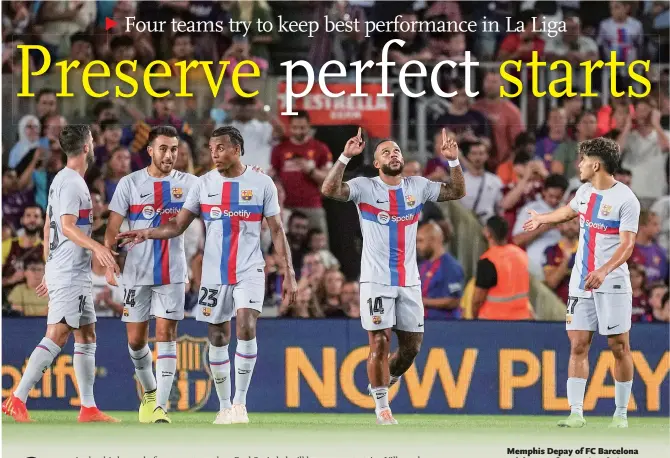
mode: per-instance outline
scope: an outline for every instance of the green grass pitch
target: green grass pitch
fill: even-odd
[[[554,457],[559,455],[548,453],[548,447],[557,450],[573,450],[572,456],[564,452],[559,456],[613,458],[623,455],[589,454],[577,455],[574,451],[582,447],[626,448],[639,450],[637,456],[648,457],[670,456],[670,428],[668,418],[629,418],[629,430],[608,430],[609,417],[587,417],[587,427],[577,430],[569,430],[556,427],[557,416],[396,415],[400,425],[387,427],[376,426],[374,414],[314,414],[292,413],[273,414],[249,412],[250,425],[213,425],[215,412],[171,413],[172,424],[138,424],[136,412],[108,412],[123,421],[118,424],[76,424],[77,410],[67,411],[34,411],[30,413],[36,424],[18,424],[4,416],[2,425],[3,457],[134,458],[158,457],[247,458],[349,457],[374,458],[394,457],[401,458],[461,456],[467,457],[528,457],[508,452],[508,448],[522,449],[543,448],[546,456]],[[461,452],[457,456],[449,452]]]

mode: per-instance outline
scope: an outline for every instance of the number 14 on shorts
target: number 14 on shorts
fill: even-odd
[[[369,298],[367,302],[368,302],[369,309],[370,315],[374,324],[380,324],[382,320],[382,316],[378,316],[384,314],[383,302],[381,297],[376,297],[373,302],[373,298]]]

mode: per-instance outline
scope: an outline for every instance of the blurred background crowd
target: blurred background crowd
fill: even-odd
[[[393,135],[409,131],[402,139],[406,175],[422,175],[439,182],[449,177],[449,167],[438,156],[435,139],[443,127],[460,142],[468,194],[458,203],[424,205],[417,243],[426,316],[431,319],[477,319],[473,288],[492,289],[496,284],[496,272],[480,256],[487,246],[515,244],[527,252],[529,270],[518,274],[531,280],[533,318],[564,320],[568,280],[574,262],[579,229],[578,220],[525,234],[521,228],[529,209],[546,213],[570,200],[578,186],[578,142],[603,135],[618,141],[623,154],[616,178],[631,187],[642,203],[637,244],[630,262],[635,322],[668,322],[668,251],[670,235],[670,197],[668,193],[668,152],[670,148],[670,111],[668,75],[669,2],[505,1],[475,2],[453,1],[337,1],[333,2],[235,1],[14,1],[2,3],[3,70],[2,201],[2,259],[3,315],[46,316],[47,301],[33,292],[43,276],[42,230],[49,186],[64,163],[57,136],[67,123],[90,123],[96,141],[95,162],[86,175],[93,199],[93,236],[101,242],[106,228],[107,206],[121,177],[147,166],[146,140],[151,127],[169,123],[181,133],[177,169],[200,175],[213,168],[206,143],[213,128],[232,123],[244,136],[246,153],[242,161],[262,167],[275,180],[299,285],[298,303],[289,307],[280,305],[283,272],[275,260],[268,231],[263,234],[262,247],[266,257],[267,290],[265,316],[359,318],[358,280],[361,240],[354,206],[322,201],[318,188],[347,138],[355,133],[356,123],[322,126],[311,122],[309,110],[285,119],[277,106],[277,82],[281,80],[281,61],[305,59],[317,69],[327,61],[377,60],[382,45],[391,38],[402,38],[407,44],[389,54],[400,65],[414,58],[430,65],[445,59],[462,60],[466,48],[483,64],[474,76],[480,96],[471,100],[464,93],[464,75],[453,73],[442,77],[441,87],[458,94],[449,100],[426,96],[429,103],[397,97],[390,105]],[[228,88],[216,97],[154,98],[140,91],[134,99],[86,97],[72,81],[73,98],[57,98],[60,82],[54,63],[64,59],[87,63],[97,58],[111,64],[127,59],[138,61],[137,76],[150,61],[161,58],[171,65],[180,60],[230,60],[229,72],[237,61],[252,59],[261,68],[262,78],[248,88],[261,90],[253,100],[237,96]],[[526,91],[517,99],[499,99],[501,80],[496,63],[509,59],[529,61],[533,50],[549,63],[562,58],[573,63],[600,58],[608,61],[611,50],[627,64],[638,58],[651,60],[652,91],[646,98],[610,98],[606,77],[594,79],[603,97],[538,100]],[[263,33],[253,25],[246,38],[232,33],[125,33],[119,26],[105,32],[105,18],[147,20],[217,21],[262,19],[275,22],[280,13],[285,20],[340,19],[426,21],[492,20],[501,22],[501,33],[386,33],[367,38],[361,33],[320,33],[313,39],[301,34]],[[52,67],[43,78],[34,78],[35,98],[19,99],[15,94],[24,66],[16,44],[41,44],[51,51]],[[185,235],[191,280],[186,295],[189,310],[197,303],[204,239],[203,223],[197,220]],[[94,297],[98,316],[119,316],[123,308],[123,289],[106,285],[103,268],[93,261]],[[565,21],[568,31],[553,38],[538,32],[504,33],[507,16],[529,23],[533,16]],[[346,176],[373,175],[370,145],[363,157],[351,162]],[[196,70],[189,72],[189,84],[203,85],[206,76]],[[41,53],[30,56],[30,69],[43,66]],[[164,87],[174,88],[176,77]]]

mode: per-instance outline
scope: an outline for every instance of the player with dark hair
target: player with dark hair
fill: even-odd
[[[583,183],[569,204],[550,213],[540,214],[531,210],[529,219],[523,227],[530,232],[545,224],[556,224],[580,217],[580,240],[570,281],[566,320],[566,327],[571,345],[571,352],[568,370],[567,394],[572,413],[568,418],[559,422],[558,426],[575,428],[584,427],[583,406],[586,382],[589,373],[588,352],[595,331],[607,336],[608,344],[614,355],[615,401],[616,408],[611,427],[627,428],[627,410],[632,386],[633,368],[629,339],[632,308],[632,290],[627,262],[634,249],[640,211],[639,201],[629,188],[614,178],[620,159],[619,147],[613,140],[600,137],[582,142],[579,147],[582,158],[579,167],[580,178]]]
[[[123,274],[124,296],[124,309],[122,319],[127,325],[128,349],[138,378],[144,391],[139,410],[139,422],[144,423],[171,423],[167,413],[167,403],[172,387],[177,365],[177,323],[184,318],[185,286],[189,276],[184,251],[184,239],[180,236],[172,240],[156,240],[151,244],[143,244],[132,248],[128,253]],[[171,126],[157,126],[149,132],[147,150],[152,163],[147,167],[123,177],[119,182],[109,205],[110,213],[105,238],[105,245],[111,248],[116,244],[116,236],[124,219],[128,218],[131,231],[160,226],[177,216],[190,190],[198,179],[193,175],[174,170],[177,157],[179,140],[177,130]],[[156,318],[156,344],[157,352],[156,371],[157,381],[152,370],[152,353],[148,345],[149,320],[152,316]],[[116,279],[108,269],[107,281],[116,285]]]
[[[2,412],[11,416],[18,422],[31,422],[25,403],[30,391],[63,348],[73,332],[75,340],[73,363],[81,401],[81,407],[78,422],[116,422],[119,421],[103,413],[96,407],[93,391],[95,376],[95,360],[96,342],[95,325],[96,317],[92,298],[91,251],[102,265],[117,272],[119,268],[114,259],[114,252],[91,238],[92,218],[92,204],[90,194],[83,177],[93,158],[94,142],[88,125],[70,125],[63,128],[59,137],[61,147],[67,158],[66,167],[57,174],[50,187],[47,214],[44,227],[45,255],[47,261],[44,279],[37,289],[38,296],[49,295],[49,302],[46,334],[29,358],[26,368],[17,388],[2,404]]]
[[[397,424],[389,407],[388,390],[409,369],[420,349],[423,334],[424,312],[416,252],[417,227],[423,204],[427,201],[442,201],[459,199],[465,195],[464,176],[458,160],[458,145],[442,130],[441,154],[451,168],[449,182],[434,182],[419,176],[403,177],[404,160],[399,147],[394,141],[385,140],[378,144],[374,153],[374,165],[379,171],[379,176],[373,178],[359,177],[346,182],[341,181],[347,164],[354,156],[361,154],[365,146],[359,127],[358,135],[348,140],[341,156],[329,172],[322,186],[322,194],[335,200],[356,202],[363,234],[360,287],[362,327],[368,331],[370,350],[367,367],[370,382],[369,391],[375,400],[377,423],[383,425]],[[399,349],[389,357],[392,328],[398,337]]]
[[[244,150],[244,140],[237,129],[228,126],[215,129],[210,139],[209,146],[216,169],[198,178],[176,218],[155,228],[132,230],[117,236],[139,244],[148,239],[163,240],[181,235],[197,216],[202,216],[206,226],[206,234],[201,285],[197,307],[197,320],[208,322],[209,352],[210,365],[221,407],[214,424],[247,423],[246,397],[257,356],[256,321],[262,309],[265,290],[264,261],[260,248],[261,221],[264,216],[270,228],[277,257],[287,273],[283,285],[283,300],[290,303],[294,301],[297,288],[290,250],[282,224],[276,188],[271,178],[243,164],[240,160]],[[228,349],[231,333],[230,320],[236,315],[235,387],[236,393],[231,405],[230,363]]]

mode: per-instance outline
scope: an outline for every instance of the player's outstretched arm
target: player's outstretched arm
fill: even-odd
[[[116,273],[119,274],[119,267],[114,258],[117,253],[104,246],[82,232],[76,225],[78,217],[74,215],[67,214],[61,216],[61,223],[63,235],[78,246],[92,251],[93,253],[104,267],[113,268]]]
[[[579,215],[579,213],[572,209],[568,204],[549,213],[540,214],[533,210],[528,211],[530,218],[523,224],[523,229],[528,232],[533,231],[543,225],[547,224],[557,224],[571,220]]]
[[[361,154],[365,146],[365,142],[363,141],[361,128],[359,127],[357,135],[348,140],[342,153],[344,159],[340,158],[329,171],[323,182],[321,189],[322,195],[340,201],[349,201],[350,191],[348,184],[343,182],[343,176],[346,166],[350,159],[357,155]]]
[[[288,274],[284,277],[282,300],[282,304],[292,304],[295,302],[297,293],[297,283],[295,277],[295,272],[293,267],[290,248],[283,227],[280,214],[265,218],[266,219],[271,232],[273,244],[276,252],[276,258],[278,263],[283,263],[284,271]]]
[[[465,196],[465,184],[463,171],[460,165],[456,164],[451,166],[448,180],[441,183],[441,189],[437,201],[441,202],[460,199]],[[442,128],[442,138],[441,153],[443,158],[451,163],[458,160],[459,151],[456,141],[452,138],[447,136],[446,129]]]
[[[117,236],[119,233],[121,225],[123,222],[124,217],[118,213],[110,210],[104,238],[104,245],[113,250],[117,243]]]
[[[195,219],[197,215],[186,209],[182,208],[175,218],[171,220],[167,223],[154,228],[126,231],[117,235],[116,239],[123,239],[119,246],[124,246],[131,243],[136,244],[141,243],[148,239],[170,239],[181,235]]]

